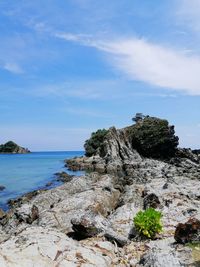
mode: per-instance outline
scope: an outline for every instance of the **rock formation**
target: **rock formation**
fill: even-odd
[[[0,145],[0,153],[6,153],[19,154],[23,154],[31,152],[26,148],[21,147],[12,141],[9,141],[4,144]]]
[[[65,183],[57,188],[35,192],[12,202],[12,208],[8,213],[0,212],[0,267],[6,267],[15,266],[19,267],[38,266],[101,266],[105,267],[116,266],[126,267],[141,266],[171,267],[178,266],[199,266],[200,257],[194,253],[193,249],[183,243],[199,240],[200,200],[200,168],[199,153],[195,153],[191,150],[177,148],[177,139],[172,132],[167,132],[167,142],[172,141],[173,153],[165,157],[158,151],[153,158],[147,157],[138,152],[133,145],[130,136],[129,128],[118,130],[111,128],[105,135],[101,149],[96,148],[93,156],[72,159],[67,161],[67,167],[74,169],[85,169],[91,171],[80,177],[66,177]],[[137,212],[152,206],[162,212],[163,231],[153,240],[140,236],[133,224],[133,218]],[[150,146],[156,148],[156,152],[159,146]]]

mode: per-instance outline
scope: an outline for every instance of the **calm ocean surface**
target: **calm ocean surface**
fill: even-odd
[[[81,156],[85,153],[81,151],[68,151],[66,152],[35,152],[27,154],[0,154],[0,184],[7,188],[0,192],[0,208],[7,209],[7,201],[12,198],[15,198],[23,194],[31,191],[36,189],[43,188],[47,183],[55,178],[54,173],[64,171],[73,174],[80,175],[84,172],[71,172],[64,168],[64,160],[70,158],[77,156]],[[57,185],[60,183],[58,182],[53,185]]]

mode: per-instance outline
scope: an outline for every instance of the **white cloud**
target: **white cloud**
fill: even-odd
[[[186,51],[178,51],[164,46],[151,43],[143,39],[139,39],[135,38],[123,40],[109,41],[100,41],[89,38],[81,37],[81,35],[65,34],[55,36],[70,41],[74,41],[84,45],[94,47],[101,51],[107,52],[107,57],[113,66],[123,72],[129,79],[141,81],[163,88],[167,88],[183,92],[194,95],[200,95],[200,76],[199,72],[200,68],[200,56],[189,55]]]
[[[12,73],[16,74],[20,74],[24,73],[23,69],[16,63],[12,62],[8,62],[3,65],[3,69],[4,69]]]

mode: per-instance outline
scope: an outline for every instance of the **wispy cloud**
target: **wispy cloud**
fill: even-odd
[[[8,62],[6,63],[1,67],[4,69],[12,73],[17,74],[23,74],[24,72],[20,65],[16,64],[18,63],[12,62]]]
[[[81,37],[81,35],[65,34],[55,36],[70,41],[74,41],[84,45],[94,47],[99,50],[107,53],[107,57],[109,56],[110,63],[116,68],[124,73],[129,79],[141,81],[163,88],[167,88],[180,91],[194,95],[200,95],[200,77],[199,73],[200,65],[200,57],[198,56],[191,55],[184,51],[180,51],[160,45],[149,42],[144,39],[130,38],[130,39],[111,41],[100,41],[90,38]]]

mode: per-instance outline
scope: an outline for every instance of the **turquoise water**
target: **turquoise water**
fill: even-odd
[[[4,209],[8,208],[7,204],[7,200],[18,197],[23,194],[31,191],[36,189],[43,188],[47,183],[55,178],[54,174],[57,172],[65,171],[71,174],[81,175],[84,172],[71,172],[64,168],[64,160],[70,158],[77,156],[82,156],[84,152],[78,151],[69,151],[65,152],[35,152],[27,154],[0,154],[0,184],[7,188],[0,192],[0,207]],[[54,186],[60,183],[59,182],[55,182]]]

